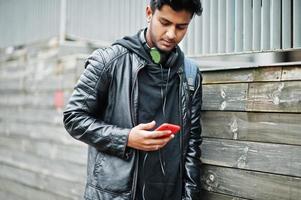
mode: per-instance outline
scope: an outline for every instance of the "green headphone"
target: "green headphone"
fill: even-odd
[[[154,63],[159,64],[161,60],[161,54],[157,48],[153,47],[149,50],[151,51],[149,52]]]
[[[139,37],[144,47],[149,53],[153,62],[156,64],[160,64],[163,62],[165,62],[165,65],[169,67],[175,64],[176,61],[178,57],[178,52],[176,51],[172,51],[168,56],[168,58],[166,58],[167,56],[165,53],[161,52],[160,51],[160,50],[155,47],[150,48],[147,44],[145,37],[145,29],[140,32]]]

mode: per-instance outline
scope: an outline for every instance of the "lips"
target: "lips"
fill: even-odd
[[[171,41],[162,40],[162,45],[168,47],[173,47],[175,43]]]

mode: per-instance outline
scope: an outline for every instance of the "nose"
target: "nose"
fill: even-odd
[[[174,40],[176,36],[175,29],[176,28],[172,26],[170,27],[169,27],[166,33],[168,39],[170,40]]]

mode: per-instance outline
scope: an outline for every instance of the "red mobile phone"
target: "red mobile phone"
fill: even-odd
[[[181,127],[178,125],[168,123],[164,123],[162,124],[156,129],[154,130],[158,131],[169,130],[171,131],[171,134],[164,135],[163,137],[168,137],[172,134],[174,134],[178,133]]]

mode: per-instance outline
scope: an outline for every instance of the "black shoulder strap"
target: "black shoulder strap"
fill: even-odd
[[[198,68],[196,64],[190,59],[189,58],[185,58],[184,61],[184,65],[186,78],[188,82],[189,89],[190,91],[194,91],[195,89],[195,82],[197,74]]]

